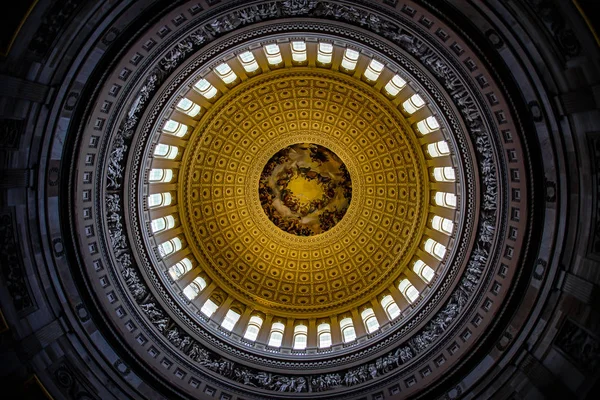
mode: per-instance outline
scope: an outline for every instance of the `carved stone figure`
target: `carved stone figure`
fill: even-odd
[[[257,381],[259,386],[265,388],[272,388],[273,384],[273,377],[271,373],[263,372],[265,371],[261,371],[256,375],[256,379]]]
[[[399,358],[403,364],[404,363],[413,358],[412,350],[407,345],[396,350],[396,354],[400,357]]]
[[[123,139],[120,135],[118,135],[113,144],[113,148],[111,151],[107,167],[107,187],[110,189],[119,189],[121,186],[121,180],[123,176],[124,167],[120,164],[123,160],[125,152],[127,149],[127,145],[124,144]]]
[[[317,1],[315,0],[284,0],[281,4],[282,10],[285,14],[290,15],[294,15],[305,14],[315,8]]]
[[[235,370],[235,379],[241,382],[245,385],[256,386],[252,381],[252,380],[256,378],[256,375],[249,371],[248,369],[244,368],[239,368]]]

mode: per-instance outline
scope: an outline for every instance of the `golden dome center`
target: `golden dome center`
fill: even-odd
[[[301,143],[288,146],[276,153],[265,165],[260,178],[258,192],[262,208],[271,221],[283,231],[299,236],[310,236],[325,232],[335,226],[344,216],[350,204],[352,193],[352,186],[349,172],[344,164],[334,152],[320,145],[309,143]]]
[[[318,181],[309,179],[305,176],[296,175],[295,177],[290,180],[287,186],[295,200],[299,203],[301,208],[308,208],[312,202],[318,201],[320,199],[325,195],[322,185],[320,185]]]

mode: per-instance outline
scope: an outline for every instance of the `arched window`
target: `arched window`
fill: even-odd
[[[269,337],[268,346],[275,347],[280,347],[283,339],[284,328],[285,328],[283,323],[279,322],[275,322],[272,324],[271,331]]]
[[[178,251],[182,248],[182,243],[180,239],[176,237],[160,244],[158,247],[159,252],[162,258],[170,255]]]
[[[347,318],[343,318],[340,322],[340,328],[342,336],[344,343],[347,343],[355,340],[356,339],[356,335],[352,319],[349,317],[345,317]]]
[[[174,280],[176,280],[192,269],[192,263],[189,258],[184,258],[184,259],[180,261],[175,264],[170,268],[169,269],[169,273]]]
[[[417,123],[417,128],[420,133],[424,135],[425,135],[435,130],[439,129],[439,124],[437,120],[434,116],[430,116],[425,119]],[[419,107],[417,107],[417,109],[421,107],[424,103]]]
[[[188,126],[180,123],[173,120],[168,120],[165,124],[163,128],[163,131],[168,134],[174,136],[178,137],[182,137],[185,136],[188,130]]]
[[[433,277],[435,273],[433,269],[427,265],[421,260],[418,260],[414,263],[413,267],[413,271],[426,282],[429,283]]]
[[[149,175],[149,182],[154,183],[167,183],[172,181],[174,176],[173,171],[174,170],[168,169],[151,169]]]
[[[293,349],[302,350],[306,349],[307,343],[307,337],[308,329],[306,325],[300,324],[294,327],[293,345]]]
[[[177,146],[168,145],[159,143],[156,147],[154,152],[154,156],[157,157],[169,159],[174,159],[178,156],[179,150]]]
[[[224,83],[227,84],[233,83],[237,78],[237,76],[235,73],[228,64],[224,63],[223,63],[215,67],[215,72]]]
[[[303,41],[292,41],[291,43],[292,59],[294,62],[301,63],[305,62],[307,59],[306,47],[306,43]]]
[[[207,99],[210,99],[214,97],[217,93],[217,89],[209,82],[205,79],[200,79],[194,86],[195,89],[203,96]]]
[[[324,65],[330,64],[332,60],[333,49],[333,45],[329,43],[320,42],[319,44],[317,56],[317,62]]]
[[[424,247],[425,251],[432,255],[441,260],[444,256],[446,251],[446,247],[432,239],[430,239],[430,238],[426,240]]]
[[[332,345],[332,341],[331,330],[330,324],[326,323],[320,323],[317,328],[317,332],[318,344],[319,348],[327,348],[331,346]]]
[[[239,60],[246,72],[251,73],[259,69],[259,66],[252,52],[248,51],[241,53],[238,57]]]
[[[176,107],[180,111],[191,117],[195,117],[196,116],[200,113],[201,107],[201,106],[197,104],[186,98],[182,98],[178,103]]]
[[[229,331],[231,331],[234,327],[238,321],[240,317],[240,314],[235,311],[231,309],[226,313],[226,314],[222,322],[221,323],[221,327]]]
[[[398,75],[395,75],[386,85],[384,88],[387,93],[392,96],[396,96],[405,86],[407,82]]]
[[[360,54],[359,52],[349,48],[345,50],[343,58],[341,63],[341,67],[349,71],[353,71],[355,68],[359,58]]]
[[[452,193],[440,192],[436,192],[434,198],[435,202],[437,205],[449,208],[456,208],[457,201],[456,199],[456,195]]]
[[[381,303],[381,304],[383,308],[386,312],[390,321],[396,318],[400,315],[401,311],[391,295],[387,295],[382,298]]]
[[[206,287],[206,282],[203,278],[199,277],[197,277],[183,290],[183,294],[189,299],[192,300],[197,297],[200,292]]]
[[[442,140],[435,143],[428,144],[427,147],[427,151],[430,155],[432,157],[439,157],[444,156],[449,154],[450,152],[447,142]]]
[[[438,216],[434,216],[432,220],[432,226],[434,229],[446,234],[450,235],[452,233],[453,229],[453,222],[449,219]]]
[[[404,109],[408,114],[412,114],[419,109],[424,106],[425,103],[423,99],[417,94],[413,94],[409,99],[405,101],[402,105]],[[417,126],[418,128],[418,123]]]
[[[383,70],[384,66],[384,64],[374,59],[373,59],[368,66],[364,72],[364,77],[369,80],[372,81],[376,81],[377,79],[380,75]]]
[[[361,314],[362,319],[368,333],[371,333],[379,329],[379,324],[373,310],[370,308],[366,308]]]
[[[206,301],[201,308],[201,312],[208,317],[211,317],[218,308],[218,305],[211,300],[212,299],[207,299]]]
[[[433,175],[435,180],[439,182],[451,182],[455,181],[455,172],[453,167],[437,167],[433,169]]]
[[[410,303],[413,303],[419,296],[419,291],[412,285],[408,279],[403,279],[400,283],[398,287],[399,290]]]
[[[170,205],[172,202],[172,197],[171,193],[167,192],[163,193],[158,193],[152,194],[148,196],[148,207],[152,208],[166,206]]]
[[[283,61],[278,44],[269,44],[263,47],[267,58],[268,63],[272,65],[277,65],[283,62]]]
[[[244,338],[251,341],[255,341],[258,336],[260,329],[262,325],[263,321],[261,317],[255,315],[251,317],[248,323],[246,330],[244,334]]]
[[[173,216],[169,214],[169,216],[157,218],[157,219],[152,220],[151,224],[151,228],[153,234],[154,233],[165,231],[174,227],[175,225],[175,220]]]

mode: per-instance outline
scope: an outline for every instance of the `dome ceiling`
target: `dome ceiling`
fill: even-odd
[[[418,153],[416,137],[398,110],[390,109],[385,100],[369,94],[367,84],[362,87],[349,78],[336,78],[332,73],[297,71],[279,71],[238,86],[216,102],[202,119],[188,146],[182,163],[181,184],[183,230],[190,232],[189,243],[193,243],[195,256],[209,276],[237,295],[240,300],[249,298],[254,303],[297,315],[327,309],[326,315],[352,301],[364,301],[364,294],[398,277],[412,256],[424,229],[428,196],[424,158]],[[264,172],[273,156],[283,149],[303,143],[315,144],[340,157],[334,167],[346,166],[351,182],[352,201],[337,225],[326,232],[307,235],[290,234],[275,226],[266,213],[258,189],[270,176]],[[326,172],[327,163],[313,163],[310,173]],[[291,161],[288,167],[302,168],[302,161]]]
[[[536,72],[513,59],[515,42],[508,46],[504,23],[496,26],[468,4],[479,25],[466,24],[464,15],[450,0],[440,3],[441,12],[424,1],[216,0],[162,4],[139,0],[140,15],[153,16],[141,25],[132,5],[118,3],[128,12],[116,12],[104,35],[81,47],[81,62],[88,66],[68,73],[75,91],[65,83],[58,91],[64,102],[52,110],[42,150],[62,179],[48,189],[43,215],[59,215],[62,222],[47,228],[64,236],[52,239],[53,262],[61,265],[51,277],[69,292],[64,301],[75,303],[67,314],[82,355],[93,347],[95,364],[109,362],[127,397],[216,398],[223,400],[305,398],[455,398],[477,386],[480,394],[500,369],[515,362],[515,354],[542,330],[524,323],[529,315],[541,316],[537,301],[546,302],[550,295],[542,280],[560,268],[545,240],[563,232],[555,220],[557,163],[544,118],[554,117],[530,86]]]

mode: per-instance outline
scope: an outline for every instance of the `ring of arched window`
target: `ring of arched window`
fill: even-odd
[[[366,329],[368,333],[371,333],[379,329],[379,323],[375,315],[373,310],[370,308],[366,308],[368,309],[363,310],[361,314],[362,319]]]
[[[261,317],[255,315],[250,317],[246,330],[244,334],[244,338],[251,341],[255,341],[260,331],[263,321]]]
[[[392,320],[398,317],[401,313],[401,311],[391,295],[385,295],[381,300],[381,304],[384,310],[385,310],[389,320]]]
[[[418,94],[414,94],[402,104],[403,109],[409,114],[412,114],[425,105],[425,103],[423,99]],[[417,123],[417,127],[419,126]]]

